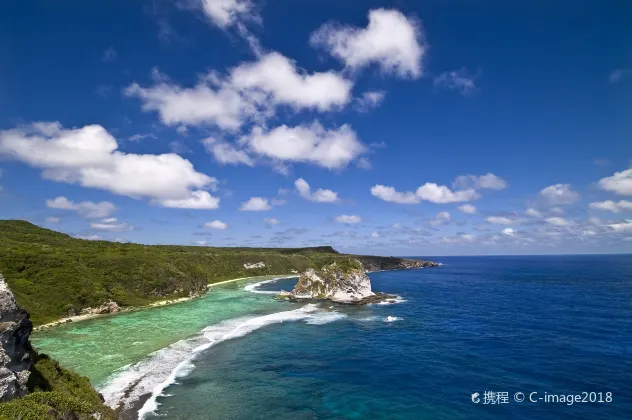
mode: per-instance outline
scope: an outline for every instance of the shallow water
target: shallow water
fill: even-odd
[[[632,408],[632,256],[575,256],[567,257],[511,257],[441,258],[442,268],[378,273],[371,274],[374,290],[400,294],[405,303],[352,307],[325,303],[310,305],[274,301],[271,295],[243,290],[252,280],[216,286],[208,296],[187,303],[83,322],[36,334],[36,346],[91,378],[112,402],[128,382],[140,380],[139,394],[152,391],[155,397],[142,409],[148,418],[189,419],[529,419],[629,419]],[[546,393],[613,392],[613,403],[587,404],[518,403],[512,399],[516,391]],[[509,404],[483,404],[483,391],[508,392]],[[290,289],[294,280],[282,280],[257,286],[258,291]],[[480,392],[480,404],[471,403],[471,393]]]

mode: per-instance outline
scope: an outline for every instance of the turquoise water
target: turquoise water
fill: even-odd
[[[568,257],[441,258],[442,268],[378,273],[371,274],[374,289],[402,295],[401,304],[354,307],[326,303],[315,305],[275,302],[270,294],[253,293],[243,288],[253,281],[220,285],[202,299],[173,306],[79,323],[37,335],[36,346],[92,378],[110,402],[117,400],[130,382],[136,385],[126,402],[148,393],[154,396],[143,403],[142,415],[149,419],[497,419],[629,419],[632,408],[632,256],[572,256]],[[580,394],[588,392],[613,392],[611,403],[577,403],[515,402],[514,393]],[[507,392],[510,400],[505,404],[482,404],[484,391]],[[289,289],[293,279],[261,284],[256,291]],[[470,395],[479,391],[481,401],[474,405]]]

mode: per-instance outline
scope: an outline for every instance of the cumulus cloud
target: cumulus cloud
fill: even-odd
[[[308,200],[318,202],[330,203],[334,203],[339,201],[338,194],[332,190],[326,189],[319,189],[313,192],[312,193],[310,185],[302,178],[300,178],[295,181],[295,186],[300,196]]]
[[[264,223],[271,226],[280,224],[280,222],[278,219],[274,218],[265,218],[264,221]]]
[[[224,29],[236,23],[241,20],[247,19],[248,20],[257,19],[252,2],[249,0],[202,0],[203,11],[214,24],[223,29]]]
[[[593,202],[589,204],[590,208],[594,209],[610,211],[616,213],[623,211],[632,211],[632,201],[620,200],[616,202],[612,200],[607,200],[600,202]]]
[[[474,200],[480,197],[478,193],[473,189],[469,189],[458,191],[453,191],[446,186],[440,186],[434,183],[427,183],[417,189],[416,193],[421,199],[435,203],[449,203],[464,202]]]
[[[259,127],[255,127],[250,134],[242,138],[242,143],[246,145],[252,153],[280,162],[299,162],[310,163],[330,169],[339,169],[345,167],[352,161],[366,151],[365,146],[358,140],[355,132],[348,125],[344,125],[337,129],[325,129],[318,121],[310,125],[301,125],[294,127],[283,125],[270,130]]]
[[[118,143],[101,125],[90,125],[79,128],[65,129],[57,122],[51,123],[36,123],[0,132],[0,155],[5,155],[43,170],[42,175],[46,179],[105,190],[120,195],[136,198],[150,198],[158,202],[165,200],[187,200],[209,195],[203,189],[215,184],[217,180],[195,170],[191,162],[175,154],[134,154],[118,151]]]
[[[602,189],[613,192],[620,195],[632,196],[632,168],[619,172],[617,172],[613,175],[599,180],[598,184]]]
[[[615,231],[618,232],[632,232],[632,220],[625,220],[627,221],[606,225]]]
[[[370,190],[372,195],[383,200],[388,202],[392,202],[400,204],[415,204],[420,202],[421,198],[417,196],[415,192],[397,192],[394,187],[387,186],[381,185],[375,185]]]
[[[164,207],[171,208],[194,209],[215,209],[219,207],[220,199],[203,190],[196,191],[192,191],[189,197],[182,199],[164,199],[158,200],[156,201]]]
[[[507,188],[508,184],[506,180],[491,173],[479,176],[469,175],[458,176],[453,183],[453,187],[461,189],[489,189],[498,190]]]
[[[454,191],[446,186],[440,186],[434,183],[426,183],[414,192],[397,192],[394,187],[381,185],[376,185],[371,188],[372,195],[385,201],[401,204],[415,204],[423,200],[441,204],[461,202],[474,200],[480,197],[476,191],[472,189],[458,191]]]
[[[421,26],[415,19],[407,17],[397,10],[376,9],[370,11],[368,16],[369,22],[367,28],[360,28],[331,23],[325,24],[312,34],[310,41],[313,46],[325,48],[330,54],[344,62],[346,66],[354,70],[372,64],[378,65],[383,72],[395,74],[401,77],[419,78],[423,74],[422,60],[427,50]]]
[[[341,215],[336,217],[335,216],[335,220],[340,223],[349,224],[356,224],[360,222],[361,222],[361,217],[360,217],[356,215]]]
[[[516,232],[513,228],[506,228],[502,230],[502,233],[507,236],[515,236]]]
[[[463,95],[469,95],[475,93],[477,89],[474,76],[470,76],[465,68],[454,71],[449,71],[442,73],[434,78],[433,82],[435,86],[450,90],[457,91]]]
[[[458,208],[462,213],[467,214],[475,214],[477,211],[476,207],[473,205],[469,204],[465,204],[458,207]]]
[[[206,149],[215,159],[219,164],[244,164],[248,166],[253,166],[254,164],[252,159],[246,151],[237,149],[236,147],[229,143],[218,140],[210,136],[202,141]]]
[[[123,222],[119,222],[116,218],[106,218],[99,222],[95,222],[91,224],[91,228],[97,230],[103,230],[107,231],[116,232],[128,231],[133,230],[133,226]]]
[[[275,107],[285,105],[297,110],[308,109],[327,111],[344,106],[350,101],[352,83],[333,71],[319,72],[309,74],[297,68],[292,60],[276,52],[261,55],[255,62],[244,63],[232,69],[226,77],[222,77],[213,71],[201,78],[197,85],[191,88],[185,88],[172,83],[163,81],[150,87],[142,87],[135,82],[123,91],[127,96],[140,98],[143,103],[143,111],[158,111],[162,122],[167,125],[209,125],[228,130],[236,130],[249,121],[273,115]]]
[[[445,212],[440,212],[436,214],[435,218],[429,222],[431,225],[436,226],[447,224],[452,220],[450,213],[443,211]]]
[[[223,222],[219,220],[215,220],[210,222],[205,222],[204,227],[212,229],[222,230],[226,230],[228,228],[228,224]]]
[[[243,203],[240,208],[241,211],[266,211],[271,209],[272,207],[266,198],[258,197],[252,197],[247,201]]]
[[[54,199],[47,200],[46,204],[48,208],[76,211],[80,216],[88,218],[104,218],[109,216],[116,210],[116,206],[110,202],[97,202],[85,201],[76,203],[63,196],[60,196]]]
[[[579,199],[579,194],[573,190],[569,184],[555,184],[545,188],[540,191],[540,196],[544,198],[549,204],[558,205],[567,204],[571,204],[575,202]]]

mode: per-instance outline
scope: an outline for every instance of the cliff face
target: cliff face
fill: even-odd
[[[30,373],[31,363],[30,353],[32,349],[29,340],[32,329],[32,325],[28,312],[18,307],[13,294],[0,274],[0,402],[5,402],[28,394],[27,384]]]
[[[291,293],[291,297],[298,299],[327,299],[338,302],[351,302],[358,301],[373,295],[370,280],[365,271],[361,263],[357,260],[347,260],[349,261],[334,262],[318,270],[311,268],[306,271],[299,276],[299,281]]]

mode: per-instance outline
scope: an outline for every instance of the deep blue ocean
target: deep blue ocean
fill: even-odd
[[[443,267],[372,273],[373,290],[401,295],[400,303],[387,305],[349,306],[326,302],[315,304],[279,302],[264,291],[291,290],[296,279],[285,279],[253,285],[253,280],[217,286],[203,299],[168,307],[77,323],[40,335],[38,346],[91,378],[110,402],[120,397],[120,391],[131,383],[138,384],[130,399],[151,391],[153,397],[142,410],[146,419],[306,420],[317,419],[451,420],[456,419],[632,419],[632,255],[614,256],[434,257]],[[555,402],[555,397],[545,401],[546,395],[578,395],[578,399],[597,402]],[[116,367],[114,376],[103,379]],[[70,340],[83,345],[66,345]]]
[[[371,274],[374,290],[399,294],[406,302],[390,305],[337,309],[348,315],[339,321],[313,325],[295,322],[275,324],[257,330],[238,339],[221,343],[195,360],[195,369],[168,389],[169,397],[162,398],[159,412],[175,419],[435,419],[632,419],[632,256],[463,257],[433,258],[445,264],[441,268],[377,273]],[[604,399],[604,403],[582,403],[528,402],[547,394],[579,394],[581,399]],[[261,289],[291,288],[293,280],[262,285]],[[513,398],[518,391],[525,395],[525,402],[516,402]],[[485,391],[496,404],[484,404]],[[472,402],[472,393],[480,393],[478,405]],[[383,322],[386,316],[402,318],[394,322]],[[508,392],[508,404],[502,396],[488,393]],[[607,392],[612,393],[612,402],[605,402]]]

